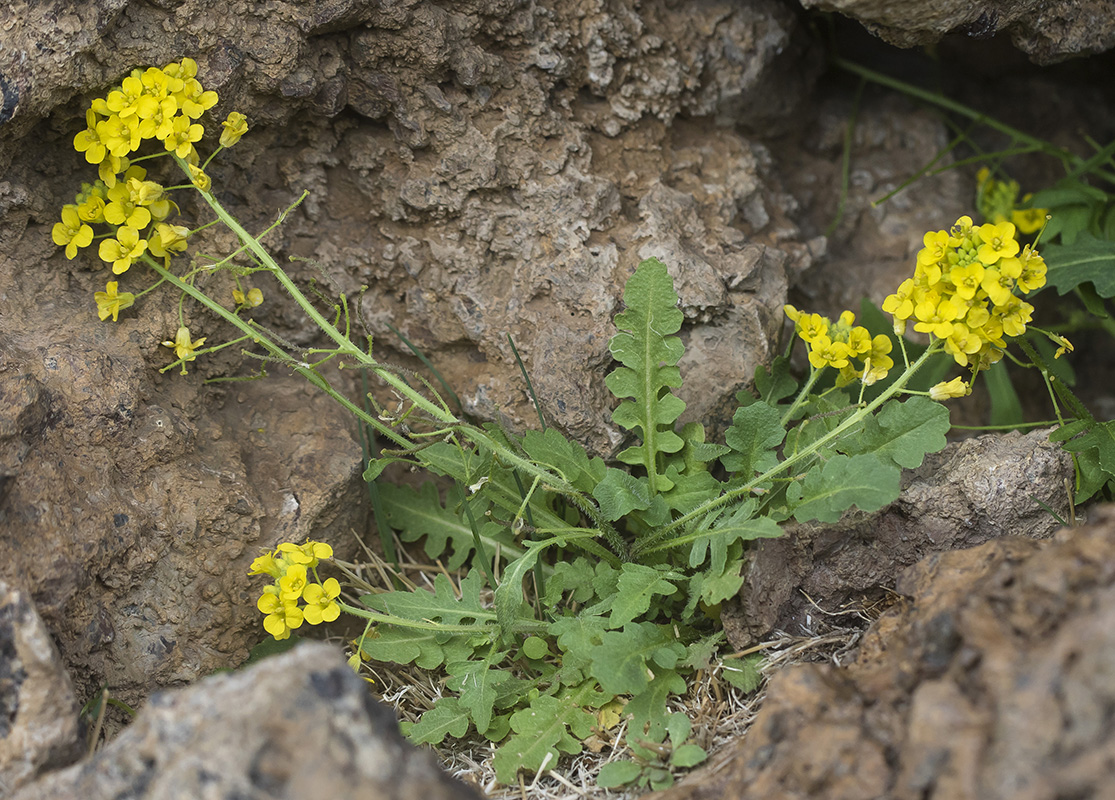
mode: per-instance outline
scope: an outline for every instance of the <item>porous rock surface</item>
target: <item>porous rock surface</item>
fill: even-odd
[[[1110,720],[1115,698],[1115,507],[1098,508],[1087,526],[1060,531],[1051,541],[1007,536],[970,549],[931,555],[900,574],[896,590],[906,598],[879,617],[863,639],[855,660],[844,668],[828,664],[797,664],[772,677],[758,718],[744,739],[712,764],[670,790],[650,796],[657,800],[823,798],[846,800],[1024,800],[1110,796],[1115,733]]]
[[[90,758],[38,780],[11,795],[11,800],[52,800],[65,797],[110,800],[193,800],[210,797],[234,798],[321,797],[372,800],[479,800],[475,791],[441,773],[429,751],[421,751],[402,740],[392,711],[371,699],[363,681],[352,673],[339,650],[323,643],[307,643],[241,671],[207,678],[188,688],[158,693],[150,698],[131,726]]]
[[[986,39],[1001,31],[1009,35],[1015,46],[1037,63],[1048,64],[1079,56],[1103,52],[1115,45],[1115,12],[1108,0],[983,0],[977,3],[966,0],[908,0],[904,2],[891,2],[887,0],[800,0],[803,7],[837,12],[857,20],[882,39],[900,47],[913,47],[935,43],[947,34],[958,33],[977,39]]]
[[[903,471],[901,497],[886,507],[871,514],[852,511],[835,524],[787,524],[784,537],[755,541],[748,563],[746,580],[738,601],[725,607],[722,618],[726,634],[734,647],[741,650],[776,629],[795,635],[814,635],[820,619],[846,608],[857,609],[891,591],[900,572],[932,554],[967,548],[1001,536],[1024,536],[1038,539],[1050,537],[1060,527],[1050,508],[1066,519],[1073,469],[1071,456],[1048,440],[1049,430],[1037,430],[1027,434],[985,435],[950,444],[940,453],[929,454],[918,469]]]

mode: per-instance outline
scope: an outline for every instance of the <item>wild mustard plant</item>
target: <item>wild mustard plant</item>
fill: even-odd
[[[253,235],[217,199],[196,147],[205,140],[204,117],[218,99],[198,81],[196,64],[187,58],[160,69],[137,70],[91,107],[73,145],[99,173],[65,208],[51,235],[71,259],[99,238],[98,257],[116,275],[95,298],[98,317],[115,321],[152,289],[121,293],[118,276],[145,268],[184,299],[192,299],[240,333],[237,339],[205,348],[210,336],[195,337],[181,315],[174,337],[162,341],[183,367],[203,353],[241,343],[247,357],[281,364],[333,398],[378,435],[381,447],[364,474],[372,482],[393,461],[451,478],[456,486],[444,498],[433,482],[417,490],[382,485],[383,528],[394,527],[405,542],[424,540],[427,553],[468,572],[459,580],[440,573],[429,590],[373,592],[345,601],[337,578],[320,579],[317,566],[334,555],[329,544],[285,542],[255,558],[249,574],[270,578],[256,602],[265,633],[281,641],[303,626],[332,622],[342,611],[367,621],[350,664],[376,659],[441,671],[448,692],[406,732],[414,741],[436,743],[474,731],[498,744],[493,767],[505,783],[580,751],[594,729],[615,725],[619,708],[627,722],[625,745],[636,760],[601,774],[601,784],[668,785],[674,770],[698,764],[706,754],[690,739],[691,721],[669,705],[698,672],[712,672],[746,690],[758,681],[754,658],[724,656],[719,604],[739,594],[752,541],[781,535],[784,520],[833,522],[851,507],[873,512],[898,498],[900,473],[945,445],[949,411],[937,401],[967,394],[971,382],[956,378],[919,393],[907,387],[931,358],[944,352],[973,375],[999,359],[1009,339],[1025,333],[1033,309],[1018,296],[1042,287],[1045,264],[1032,247],[1018,243],[1016,224],[1007,220],[976,226],[965,216],[951,230],[927,233],[913,273],[883,305],[894,317],[893,334],[857,326],[850,311],[833,320],[785,307],[809,356],[810,373],[801,384],[790,374],[788,352],[755,373],[755,393],[744,391],[722,443],[709,442],[701,423],[679,424],[683,317],[666,264],[648,258],[629,276],[610,349],[619,365],[605,380],[619,402],[612,419],[630,440],[612,467],[551,427],[517,436],[493,425],[477,426],[459,418],[431,385],[373,358],[371,337],[355,343],[346,296],[323,315]],[[171,189],[196,191],[241,246],[222,260],[178,274],[174,267],[195,231],[175,223]],[[243,313],[263,302],[259,279],[272,279],[317,327],[329,346],[298,350]],[[330,361],[378,380],[396,401],[368,412],[332,386],[321,368]],[[153,181],[139,162],[159,156],[175,161],[186,182],[170,188]],[[230,269],[236,285],[229,298],[212,298],[195,278],[218,269]],[[245,117],[232,111],[221,125],[219,148],[232,146],[248,131]],[[910,321],[930,344],[912,360],[903,335]],[[814,390],[832,369],[835,386]],[[902,354],[902,371],[895,374],[895,340]],[[251,268],[231,265],[236,255],[252,260]],[[136,155],[150,141],[156,153]]]

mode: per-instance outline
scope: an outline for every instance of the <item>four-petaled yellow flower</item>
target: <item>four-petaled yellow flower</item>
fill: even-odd
[[[139,237],[139,232],[134,228],[125,226],[118,229],[116,238],[102,240],[99,247],[99,256],[104,261],[112,263],[114,274],[121,274],[129,269],[133,261],[138,258],[146,251],[147,241]]]
[[[232,293],[234,301],[238,306],[243,306],[249,308],[254,308],[259,306],[263,301],[263,296],[262,291],[258,288],[252,288],[246,294],[240,289],[234,289]]]
[[[335,621],[339,616],[341,610],[335,601],[340,593],[340,584],[335,578],[328,578],[323,584],[308,584],[303,593],[303,598],[306,604],[304,611],[304,619],[312,625]]]
[[[54,224],[52,231],[52,239],[58,246],[65,246],[65,254],[68,259],[72,259],[76,256],[78,248],[85,247],[91,243],[93,238],[93,231],[91,227],[83,222],[79,214],[78,207],[74,205],[65,205],[62,210],[61,217],[62,221]]]
[[[265,616],[263,628],[277,640],[289,638],[291,630],[300,627],[303,621],[303,612],[296,602],[286,602],[276,594],[268,592],[266,590],[257,602],[257,607]]]
[[[127,292],[118,294],[118,281],[109,281],[106,285],[106,291],[93,293],[98,309],[98,317],[103,321],[111,316],[113,321],[116,322],[120,311],[133,305],[134,301],[134,294]]]

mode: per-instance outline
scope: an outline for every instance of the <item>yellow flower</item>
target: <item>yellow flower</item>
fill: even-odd
[[[292,629],[300,627],[303,621],[303,611],[297,606],[296,602],[286,602],[276,594],[266,591],[275,587],[267,587],[257,602],[257,609],[265,615],[264,624],[264,629],[276,639],[280,640],[288,638]]]
[[[73,259],[76,255],[79,248],[88,246],[92,242],[93,234],[92,228],[81,220],[77,206],[68,204],[63,207],[61,214],[61,222],[54,224],[52,231],[52,240],[59,246],[65,246],[65,254],[68,259]]]
[[[815,313],[801,316],[797,323],[799,327],[799,335],[802,340],[809,344],[822,337],[826,337],[829,326],[829,321],[825,318]]]
[[[191,340],[189,329],[185,326],[180,326],[177,331],[175,341],[163,341],[162,345],[173,349],[177,358],[183,360],[182,374],[186,374],[185,362],[193,361],[196,357],[196,352],[205,342],[207,337],[203,337],[195,342]]]
[[[1028,235],[1036,232],[1044,225],[1049,210],[1042,208],[1032,208],[1030,209],[1015,209],[1012,211],[1011,220],[1017,227],[1019,232]]]
[[[173,119],[171,134],[164,139],[164,143],[166,150],[175,152],[181,158],[187,158],[194,149],[193,144],[201,139],[204,131],[200,124],[192,124],[190,117],[180,116]]]
[[[119,182],[108,191],[107,197],[109,201],[104,210],[104,216],[107,223],[118,226],[127,226],[139,230],[145,228],[151,221],[151,212],[137,203],[135,194],[131,187],[132,182],[139,183],[133,179],[127,183]]]
[[[1016,278],[1018,288],[1025,293],[1038,289],[1046,284],[1047,265],[1041,257],[1027,245],[1019,259],[1021,263],[1021,271]]]
[[[335,600],[340,595],[340,584],[335,578],[329,578],[322,584],[310,584],[305,589],[303,595],[306,605],[304,612],[305,621],[312,625],[334,621],[339,617],[340,609]]]
[[[120,88],[109,93],[106,99],[106,104],[109,110],[123,119],[136,115],[137,111],[137,106],[144,91],[144,87],[140,79],[134,76],[130,76],[124,79]]]
[[[77,213],[80,219],[84,222],[96,224],[105,222],[104,215],[105,202],[98,194],[91,194],[83,200],[77,206]]]
[[[208,193],[211,187],[211,179],[203,170],[191,163],[187,164],[190,172],[192,183],[203,192]]]
[[[266,574],[277,580],[281,577],[282,571],[279,562],[276,560],[274,552],[268,552],[254,559],[249,569],[248,575]]]
[[[96,132],[110,154],[119,157],[125,156],[138,148],[141,142],[141,138],[138,128],[138,119],[134,117],[126,118],[113,114],[105,120],[97,123]]]
[[[223,147],[230,147],[237,143],[240,139],[248,130],[247,119],[242,113],[233,111],[229,113],[226,119],[222,124],[223,130],[220,136],[220,145]]]
[[[924,247],[917,255],[917,264],[928,265],[938,264],[945,258],[945,254],[950,242],[950,237],[944,230],[924,233],[923,241]]]
[[[139,232],[134,227],[122,226],[117,231],[117,237],[102,240],[99,246],[99,257],[104,261],[112,263],[114,274],[121,274],[129,269],[133,261],[138,258],[146,251],[147,241],[139,237]]]
[[[141,98],[137,107],[137,115],[140,121],[139,126],[139,131],[142,137],[146,139],[154,138],[164,140],[173,133],[173,120],[178,110],[177,104],[174,98],[164,96],[160,98],[148,95]]]
[[[945,339],[952,335],[953,327],[953,321],[959,318],[961,309],[958,305],[936,293],[930,293],[915,307],[915,314],[918,320],[914,327],[917,332],[931,333],[938,338]]]
[[[1055,334],[1054,338],[1059,341],[1061,346],[1056,351],[1054,357],[1056,359],[1060,358],[1065,352],[1074,352],[1074,347],[1066,337]]]
[[[98,308],[98,316],[102,322],[111,315],[113,321],[116,322],[120,311],[133,305],[134,301],[134,294],[127,292],[121,294],[117,293],[118,282],[112,281],[106,283],[106,292],[94,292],[94,298]]]
[[[952,269],[947,275],[955,288],[956,295],[965,301],[971,301],[979,289],[985,273],[985,269],[978,261],[964,266],[959,266]]]
[[[294,564],[302,565],[307,569],[314,569],[318,564],[320,559],[332,558],[333,551],[330,545],[321,542],[309,541],[300,546],[289,542],[279,544],[279,551],[283,553],[284,558]]]
[[[281,597],[287,601],[298,601],[308,584],[307,571],[306,565],[296,563],[289,566],[278,582]]]
[[[187,227],[163,223],[155,223],[155,233],[148,238],[148,249],[151,254],[160,258],[168,258],[172,253],[185,251],[188,245],[187,238],[190,232]]]
[[[930,398],[937,401],[942,401],[946,399],[962,397],[970,393],[970,387],[959,376],[949,381],[940,383],[932,387],[929,391]]]
[[[1015,227],[1013,223],[1003,222],[996,225],[986,224],[979,227],[977,232],[982,243],[978,249],[978,259],[986,266],[990,266],[1000,259],[1013,257],[1018,254],[1020,247],[1015,237]]]
[[[810,342],[809,360],[814,368],[818,369],[828,366],[840,369],[848,365],[850,353],[847,345],[842,342],[833,342],[827,335],[823,334]]]
[[[262,291],[258,288],[252,288],[246,294],[239,289],[234,289],[232,293],[234,301],[237,305],[249,308],[258,307],[263,301]]]
[[[75,151],[85,153],[86,161],[91,164],[98,164],[104,160],[107,150],[96,129],[97,116],[91,109],[86,111],[87,128],[76,135],[73,141]]]

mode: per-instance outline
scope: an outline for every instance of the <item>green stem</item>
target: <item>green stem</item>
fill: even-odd
[[[476,633],[485,633],[494,634],[498,629],[498,625],[488,624],[475,624],[471,625],[440,623],[408,619],[381,613],[350,605],[338,600],[337,605],[348,614],[377,623],[415,629],[462,635]],[[513,626],[513,632],[545,632],[549,624],[537,620],[517,619]],[[496,621],[496,613],[470,612],[469,616]]]
[[[943,350],[943,342],[935,339],[915,362],[892,384],[874,400],[854,413],[834,429],[804,449],[788,457],[766,472],[743,485],[705,503],[637,543],[632,547],[632,556],[636,557],[651,550],[659,550],[673,545],[664,543],[670,534],[720,507],[749,494],[757,486],[770,480],[829,444],[857,426],[884,403],[902,391],[914,374],[934,355]]]
[[[1023,142],[1032,147],[1071,165],[1075,168],[1085,164],[1085,160],[1065,149],[1027,134],[973,109],[943,96],[870,69],[850,61],[838,57],[833,59],[833,65],[871,81],[940,107],[975,121],[1010,137],[1015,141]],[[1115,183],[1115,174],[1093,168],[1093,174]]]

